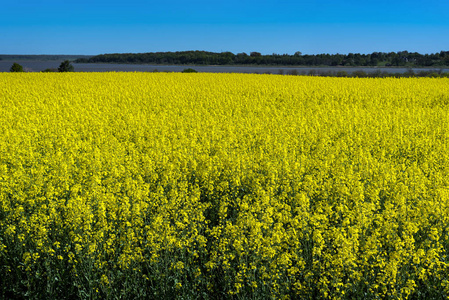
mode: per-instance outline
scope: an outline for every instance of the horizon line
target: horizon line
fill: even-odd
[[[242,51],[243,52],[222,51],[196,50],[172,50],[168,51],[158,51],[136,52],[108,52],[96,54],[60,54],[62,53],[54,54],[45,53],[37,54],[25,54],[21,53],[7,54],[0,54],[0,56],[93,56],[111,54],[133,54],[156,53],[165,53],[188,52],[197,52],[224,53],[231,53],[235,55],[242,53],[246,53],[246,54],[254,52],[261,53],[261,55],[294,55],[295,53],[292,54],[288,53],[278,53],[274,52],[269,54],[265,54],[258,51],[252,51],[248,52]],[[337,52],[335,53],[325,52],[310,54],[312,53],[301,53],[301,55],[320,55],[324,54],[335,55],[361,54],[365,55],[375,53],[396,53],[401,52],[416,53],[424,55],[427,54],[437,54],[443,52],[449,52],[449,50],[442,50],[435,52],[422,53],[415,51],[403,50],[398,51],[376,51],[363,53],[359,52],[355,52],[341,53]],[[299,49],[298,52],[302,52]]]

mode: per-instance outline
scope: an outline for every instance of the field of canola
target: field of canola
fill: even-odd
[[[153,73],[33,73],[24,74],[2,73],[0,81],[0,298],[57,299],[229,299],[445,299],[449,291],[449,79],[412,78],[361,79],[266,75]]]

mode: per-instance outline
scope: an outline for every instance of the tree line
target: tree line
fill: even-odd
[[[347,54],[328,54],[304,55],[299,51],[292,55],[288,54],[278,54],[264,55],[258,52],[244,53],[221,52],[221,53],[202,51],[181,51],[177,52],[159,52],[137,53],[124,53],[104,54],[98,55],[88,58],[80,58],[74,61],[77,63],[124,63],[147,64],[180,64],[209,65],[282,65],[287,66],[291,65],[314,66],[392,66],[415,67],[428,67],[449,66],[449,51],[442,51],[438,53],[428,54],[422,54],[415,52],[402,51],[396,52],[374,52],[370,54],[351,53]]]
[[[93,55],[38,55],[34,55],[10,54],[0,54],[0,60],[13,61],[22,61],[26,60],[37,61],[35,60],[42,61],[59,61],[68,60],[72,61],[79,58],[88,58],[92,56]]]
[[[74,72],[74,68],[72,64],[71,64],[69,60],[64,60],[66,61],[61,62],[60,67],[59,65],[58,69],[46,69],[41,72]],[[14,62],[10,68],[10,72],[25,72],[23,66],[15,62]]]

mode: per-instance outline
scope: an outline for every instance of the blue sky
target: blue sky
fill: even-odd
[[[257,1],[239,0],[218,1],[208,0],[175,1],[113,0],[108,1],[62,0],[0,0],[0,54],[84,54],[200,50],[219,52],[230,51],[234,53],[258,51],[264,54],[276,53],[280,54],[300,51],[304,54],[333,53],[370,53],[376,51],[386,52],[407,50],[413,52],[432,53],[444,50],[449,51],[449,0],[424,0],[394,1],[390,0],[364,1],[347,0],[271,1],[261,0]]]

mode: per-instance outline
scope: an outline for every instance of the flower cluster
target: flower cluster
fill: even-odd
[[[449,78],[371,79],[235,74],[113,73],[21,74],[3,73],[0,79],[0,298],[164,298],[207,298],[404,299],[441,299],[449,296]]]

